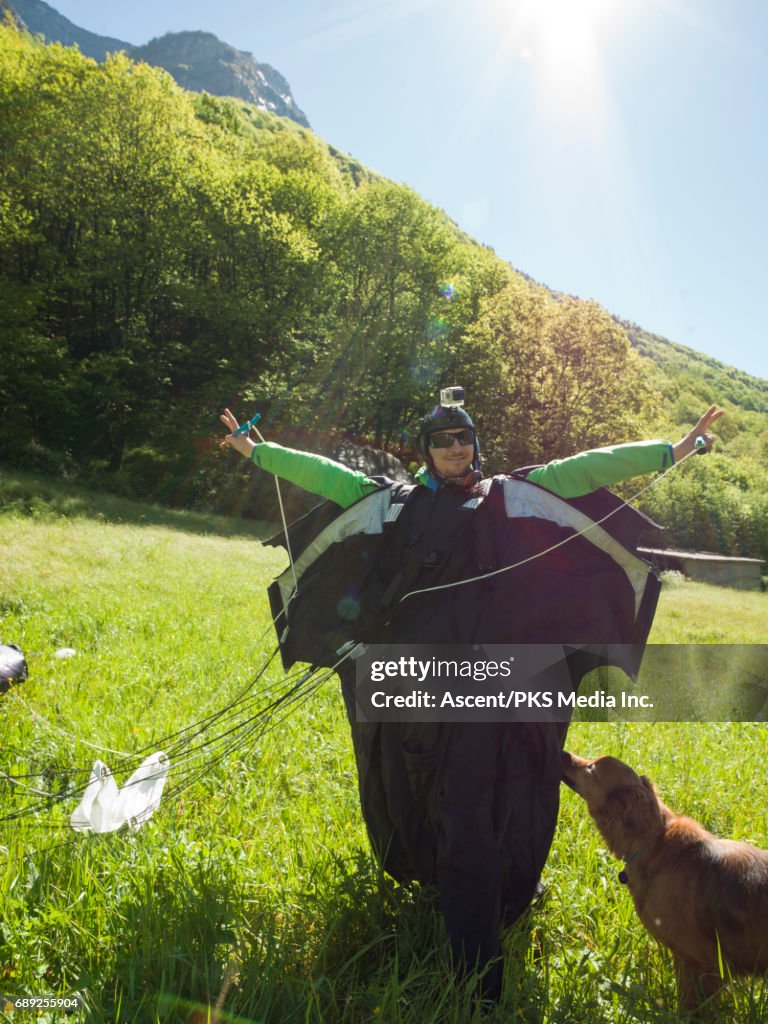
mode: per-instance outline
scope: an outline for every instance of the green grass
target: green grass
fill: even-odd
[[[233,532],[231,522],[153,509],[55,486],[30,508],[29,484],[12,486],[0,484],[6,511],[0,518],[0,639],[18,643],[27,653],[31,678],[0,701],[0,760],[3,770],[50,794],[46,800],[0,782],[4,812],[41,802],[35,814],[4,825],[0,840],[0,993],[81,992],[89,1021],[405,1022],[419,1024],[481,1020],[480,1012],[450,974],[443,925],[431,892],[399,887],[381,875],[371,857],[359,811],[351,744],[334,678],[261,739],[246,736],[186,789],[180,783],[214,751],[174,767],[159,813],[139,831],[102,836],[74,834],[65,824],[76,800],[59,801],[65,772],[103,758],[110,766],[233,700],[273,649],[264,586],[282,568],[281,554],[248,536]],[[506,936],[506,991],[501,1005],[482,1020],[589,1024],[676,1021],[672,962],[640,926],[618,874],[577,797],[566,790],[558,833],[546,872],[547,898]],[[572,726],[568,748],[585,756],[612,752],[653,778],[667,803],[723,834],[768,846],[768,811],[762,798],[768,735],[763,724],[581,724]],[[660,642],[762,642],[768,596],[688,584],[663,591],[653,638]],[[742,980],[733,986],[725,1003],[738,1021],[755,1024],[768,1018],[768,987]],[[280,688],[283,676],[273,662],[258,685]],[[249,709],[232,710],[226,726],[245,722]],[[65,645],[78,651],[70,660],[53,657]]]
[[[112,493],[89,490],[78,484],[15,470],[9,473],[0,471],[0,510],[4,513],[41,520],[60,518],[90,518],[102,522],[148,526],[165,526],[171,529],[206,535],[264,537],[276,532],[274,526],[256,519],[229,518],[195,511],[181,510],[137,502]]]

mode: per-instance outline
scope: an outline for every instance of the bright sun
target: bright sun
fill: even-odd
[[[532,62],[543,98],[562,115],[570,117],[597,114],[604,90],[602,48],[605,34],[632,5],[633,0],[486,0],[503,26],[505,51],[509,54]]]

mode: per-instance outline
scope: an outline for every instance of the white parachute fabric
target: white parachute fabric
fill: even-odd
[[[102,833],[114,832],[126,823],[132,828],[137,829],[152,816],[159,805],[170,765],[169,759],[165,753],[158,752],[147,757],[120,790],[108,767],[98,759],[94,764],[90,780],[79,804],[71,816],[70,824],[75,830]]]

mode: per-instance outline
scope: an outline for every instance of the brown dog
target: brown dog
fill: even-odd
[[[611,852],[626,864],[619,878],[628,885],[638,916],[652,935],[671,950],[677,963],[680,1006],[687,1010],[697,1010],[703,997],[714,996],[729,973],[738,974],[761,973],[768,970],[768,852],[743,843],[717,838],[692,819],[676,815],[660,801],[651,782],[612,756],[586,760],[563,752],[562,767],[564,781],[586,800],[589,812]]]

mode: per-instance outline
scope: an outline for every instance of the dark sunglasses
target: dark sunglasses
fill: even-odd
[[[461,445],[474,445],[474,434],[472,430],[468,429],[463,429],[455,433],[443,431],[438,431],[430,434],[428,439],[430,448],[450,448],[456,440]]]

